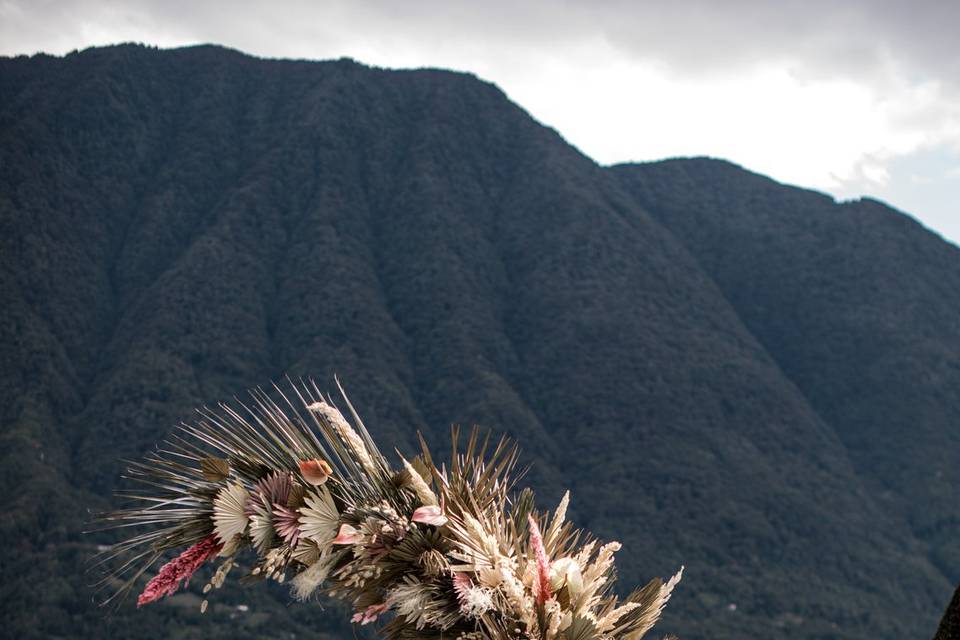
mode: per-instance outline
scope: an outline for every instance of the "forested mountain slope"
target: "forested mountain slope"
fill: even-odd
[[[642,206],[680,238],[716,282],[752,332],[842,440],[861,477],[884,508],[902,513],[920,539],[930,545],[930,558],[953,583],[960,582],[960,491],[960,251],[910,218],[870,199],[837,204],[823,195],[784,186],[723,161],[692,159],[637,165],[622,165],[613,169]]]
[[[341,613],[310,605],[287,606],[284,591],[233,587],[201,618],[190,594],[135,612],[130,601],[109,618],[94,606],[83,564],[108,535],[82,533],[92,512],[109,506],[123,463],[146,452],[196,405],[228,400],[246,388],[304,374],[330,387],[336,372],[384,449],[409,450],[418,428],[443,452],[451,423],[480,424],[520,439],[540,503],[547,507],[569,486],[575,520],[602,536],[621,540],[622,586],[688,567],[660,628],[690,638],[858,638],[930,636],[957,577],[947,541],[959,528],[946,500],[928,501],[939,539],[922,528],[924,473],[957,460],[949,419],[960,392],[950,381],[949,351],[895,350],[892,362],[843,359],[847,343],[871,344],[871,322],[897,322],[898,300],[910,301],[921,319],[929,297],[909,276],[855,280],[843,267],[842,247],[859,244],[849,260],[904,260],[916,242],[934,288],[957,280],[957,250],[917,227],[897,236],[883,225],[852,238],[843,226],[811,238],[801,251],[837,254],[834,261],[813,263],[810,274],[858,300],[835,310],[809,296],[774,252],[751,268],[779,269],[785,282],[759,272],[749,288],[708,253],[754,256],[723,233],[697,232],[699,193],[691,183],[652,193],[618,170],[598,167],[487,84],[471,76],[433,70],[385,71],[344,60],[324,63],[258,60],[214,46],[165,51],[120,45],[66,56],[0,59],[0,381],[3,610],[10,632],[22,637],[275,637],[282,634],[352,637]],[[794,191],[772,183],[766,195],[784,215],[764,228],[770,236],[791,233],[791,216],[810,216]],[[789,285],[789,305],[823,329],[785,329],[782,308],[758,316],[754,308],[776,307]],[[830,332],[836,362],[804,355],[817,331]],[[883,473],[870,460],[900,462],[895,478],[912,492],[879,489]],[[736,198],[741,182],[723,176],[707,187]],[[912,344],[938,327],[935,316],[907,339]],[[927,376],[942,398],[906,382]],[[918,447],[909,457],[884,453],[891,446]]]

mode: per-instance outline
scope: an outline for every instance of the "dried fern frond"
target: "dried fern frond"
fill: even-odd
[[[337,383],[348,417],[311,382],[299,382],[288,395],[275,386],[278,403],[260,389],[251,392],[249,402],[198,410],[198,420],[184,425],[158,450],[130,466],[125,476],[141,488],[120,494],[136,505],[103,516],[108,527],[146,529],[114,545],[100,560],[114,568],[103,583],[123,585],[107,601],[129,590],[167,552],[181,552],[149,582],[138,600],[142,605],[174,592],[200,565],[218,556],[225,559],[207,589],[222,585],[238,554],[251,550],[256,559],[251,575],[281,581],[290,576],[294,597],[303,601],[319,590],[350,604],[357,624],[383,621],[381,635],[392,640],[437,638],[562,640],[639,639],[655,624],[682,573],[665,583],[656,579],[621,602],[612,593],[616,541],[601,545],[567,521],[568,493],[552,514],[536,512],[531,490],[516,491],[518,452],[516,444],[470,429],[461,450],[461,430],[453,428],[449,463],[437,466],[422,436],[420,454],[410,460],[398,455],[398,469],[392,468]]]

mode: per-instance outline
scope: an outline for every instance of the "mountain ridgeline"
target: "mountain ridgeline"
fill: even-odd
[[[124,464],[151,449],[197,406],[219,402],[286,376],[310,376],[331,387],[337,373],[376,439],[410,452],[419,428],[438,451],[446,450],[450,424],[479,424],[519,439],[539,503],[547,508],[570,488],[572,519],[604,538],[624,542],[618,558],[623,586],[687,569],[657,631],[685,638],[931,638],[960,574],[960,249],[877,201],[838,203],[820,194],[782,185],[720,160],[682,159],[639,165],[599,167],[488,84],[468,75],[435,70],[387,71],[352,62],[263,61],[211,46],[164,51],[124,44],[67,55],[0,58],[0,449],[3,618],[10,637],[216,638],[353,637],[344,613],[314,604],[288,605],[286,591],[229,586],[199,615],[199,580],[187,592],[136,612],[131,600],[112,613],[95,606],[89,560],[110,533],[85,533],[93,513],[111,506]]]

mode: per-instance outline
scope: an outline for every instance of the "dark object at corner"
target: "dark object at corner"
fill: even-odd
[[[960,587],[958,587],[954,594],[952,599],[941,621],[934,640],[960,640]]]

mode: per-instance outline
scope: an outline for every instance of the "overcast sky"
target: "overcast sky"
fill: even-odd
[[[346,1],[258,2],[230,1],[0,0],[0,54],[61,53],[90,46],[135,40],[164,47],[213,42],[261,56],[321,59],[349,56],[366,63],[389,67],[435,66],[469,71],[496,83],[540,121],[558,130],[566,139],[602,164],[689,155],[720,156],[784,182],[820,189],[843,199],[869,194],[911,214],[946,237],[960,241],[960,0],[834,0],[602,2],[585,0],[561,2]]]

